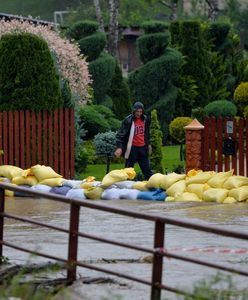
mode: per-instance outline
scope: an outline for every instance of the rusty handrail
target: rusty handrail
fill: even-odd
[[[0,182],[0,256],[2,256],[2,245],[22,251],[34,254],[59,261],[65,262],[68,266],[67,277],[70,282],[76,280],[76,266],[79,266],[117,276],[145,284],[151,285],[151,300],[157,300],[161,299],[161,290],[165,290],[185,295],[192,296],[188,293],[162,284],[163,257],[165,256],[209,267],[248,276],[248,273],[242,270],[234,269],[218,264],[205,262],[205,261],[186,257],[167,252],[164,246],[165,224],[169,224],[182,227],[189,229],[197,230],[234,238],[248,240],[248,233],[223,229],[219,227],[213,226],[203,222],[196,224],[187,220],[180,220],[175,218],[165,217],[149,214],[136,212],[86,200],[67,199],[65,196],[35,191],[28,188],[21,187],[6,183]],[[102,211],[155,222],[154,243],[154,247],[151,249],[104,238],[78,231],[79,226],[80,208],[81,206]],[[136,250],[153,253],[152,281],[150,282],[133,276],[115,272],[103,268],[90,265],[77,261],[78,241],[78,237],[82,237]],[[61,258],[40,252],[29,250],[7,242],[3,238],[4,217],[10,218],[60,231],[69,234],[68,249],[68,259]],[[62,202],[70,205],[70,226],[69,230],[35,221],[4,212],[4,201],[5,203],[4,189],[26,193],[37,197],[41,197],[56,201]]]

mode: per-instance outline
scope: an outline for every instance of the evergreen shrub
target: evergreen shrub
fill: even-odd
[[[165,32],[169,27],[168,23],[160,21],[147,21],[142,24],[142,29],[144,30],[145,34],[148,34],[161,32]]]
[[[214,22],[209,25],[208,33],[209,31],[210,40],[211,38],[213,42],[216,47],[216,49],[218,49],[226,39],[231,28],[231,26],[229,23],[223,22]]]
[[[239,86],[235,89],[234,96],[234,101],[237,105],[240,113],[243,113],[244,109],[248,104],[248,82],[243,82],[238,85]]]
[[[92,61],[98,58],[105,47],[106,45],[106,36],[104,33],[100,32],[97,32],[93,34],[85,37],[79,40],[78,43],[80,47],[81,52],[86,56],[88,61]]]
[[[137,39],[138,51],[140,60],[145,64],[149,61],[157,58],[164,54],[167,47],[169,43],[169,33],[165,33],[159,32],[160,33],[147,34],[142,36]]]
[[[204,110],[206,114],[206,116],[211,117],[232,117],[236,116],[237,110],[237,106],[236,108],[235,104],[230,101],[226,100],[218,100],[210,103],[204,107]]]
[[[59,77],[56,71],[52,57],[47,44],[44,40],[35,35],[28,33],[22,33],[18,34],[7,34],[1,37],[0,42],[0,110],[32,110],[53,109],[62,106],[61,92],[60,90]]]
[[[69,38],[77,40],[79,40],[84,37],[85,37],[94,33],[98,30],[98,23],[93,21],[89,21],[89,20],[87,21],[80,21],[75,23],[66,31],[65,35]]]

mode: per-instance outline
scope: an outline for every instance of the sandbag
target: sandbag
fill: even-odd
[[[187,177],[190,177],[195,176],[203,171],[201,170],[191,169],[191,170],[187,172]]]
[[[133,182],[132,188],[135,189],[142,191],[146,191],[148,190],[147,186],[147,182],[149,181],[140,181],[136,182]]]
[[[120,191],[120,199],[135,200],[137,199],[137,195],[138,195],[140,191],[139,190],[131,189],[120,189],[121,193]]]
[[[34,174],[32,172],[31,168],[23,170],[22,175],[24,177],[30,176],[34,176]]]
[[[63,195],[65,196],[68,192],[71,189],[73,189],[69,186],[54,186],[56,187],[52,187],[52,190],[51,188],[50,193],[58,194],[59,195]]]
[[[134,183],[134,181],[127,180],[125,181],[116,182],[115,185],[116,187],[122,189],[124,188],[131,189]]]
[[[213,175],[207,182],[212,188],[222,188],[224,183],[229,177],[233,175],[234,170],[233,169],[227,172],[219,172]]]
[[[169,196],[165,198],[165,201],[168,202],[174,202],[175,200],[175,198],[170,196]]]
[[[175,201],[202,201],[196,194],[188,192],[185,192],[175,198]]]
[[[12,183],[18,185],[27,185],[32,186],[37,184],[38,182],[35,176],[27,176],[25,177],[21,175],[19,175],[17,176],[12,179]]]
[[[67,180],[67,179],[63,181],[63,186],[67,186],[73,188],[80,188],[82,183],[83,183],[83,180]]]
[[[223,189],[211,188],[207,190],[203,193],[203,201],[211,202],[215,202],[222,203],[224,200],[228,195],[229,191],[227,189]]]
[[[189,184],[186,188],[186,192],[193,193],[197,195],[199,199],[202,199],[203,198],[203,194],[205,190],[206,190],[211,187],[207,184]]]
[[[133,169],[135,168],[124,168],[124,172],[126,172],[127,176],[129,177],[127,178],[131,180],[135,178],[136,174],[135,170]]]
[[[85,193],[86,198],[93,200],[100,200],[103,192],[104,190],[102,188],[98,187],[92,187],[84,190],[84,195]]]
[[[162,179],[164,176],[164,175],[160,173],[156,173],[152,175],[149,179],[146,186],[148,189],[153,188],[160,188],[161,186]]]
[[[208,171],[204,172],[201,172],[194,176],[186,178],[186,185],[193,184],[203,184],[207,182],[215,173],[214,171]]]
[[[228,196],[235,198],[238,201],[244,201],[248,199],[248,186],[243,186],[241,187],[232,189],[231,191],[230,189]]]
[[[50,186],[41,184],[38,184],[31,187],[31,189],[35,190],[33,191],[46,192],[46,193],[50,192],[51,188]]]
[[[171,173],[167,175],[163,175],[163,178],[162,176],[160,187],[165,190],[167,190],[169,188],[175,183],[181,180],[185,179],[186,175],[184,174],[179,174],[172,172],[174,173]]]
[[[46,179],[53,178],[61,178],[62,176],[58,174],[50,167],[43,165],[36,165],[31,167],[31,171],[33,174],[37,179],[40,182]]]
[[[229,204],[236,203],[237,202],[235,198],[231,197],[227,197],[223,202],[223,204]]]
[[[47,185],[53,187],[58,186],[62,186],[65,179],[60,177],[58,178],[48,178],[43,180],[38,183],[40,184]]]
[[[14,196],[14,192],[10,190],[5,189],[5,196],[8,197],[13,197]]]
[[[102,181],[102,187],[104,188],[108,187],[117,182],[127,180],[128,178],[127,172],[122,169],[118,170],[113,170],[109,172],[109,173],[105,175]]]
[[[183,193],[185,192],[186,186],[185,180],[181,180],[175,183],[166,190],[166,193],[170,196],[175,197],[179,196]]]
[[[109,188],[105,190],[104,190],[101,196],[101,199],[106,200],[120,199],[121,189],[115,188]]]
[[[84,190],[82,189],[71,189],[67,192],[66,197],[66,198],[80,200],[86,200],[86,196],[84,194]]]
[[[165,190],[159,189],[151,189],[153,190],[139,192],[136,199],[147,200],[164,201],[167,196],[167,194],[163,191]]]
[[[248,177],[244,176],[235,176],[235,175],[230,177],[224,182],[223,187],[223,188],[231,190],[231,189],[240,187],[246,185],[248,185]]]
[[[20,168],[12,165],[1,165],[0,168],[0,176],[5,177],[6,177],[12,180],[15,177],[22,174],[23,170],[23,169]]]

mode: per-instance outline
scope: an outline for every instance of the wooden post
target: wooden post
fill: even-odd
[[[5,198],[5,190],[2,188],[0,188],[0,213],[4,214]],[[4,224],[4,216],[1,215],[0,218],[0,238],[1,242],[3,241]],[[0,246],[0,264],[2,263],[3,251],[3,244],[1,243]]]
[[[203,169],[203,132],[204,126],[196,119],[194,119],[190,124],[184,127],[186,131],[186,172],[187,172],[192,169]]]

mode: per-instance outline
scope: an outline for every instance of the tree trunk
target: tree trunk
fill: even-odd
[[[170,19],[172,20],[176,20],[177,18],[177,12],[178,4],[178,0],[172,0],[171,3],[171,12]]]
[[[219,13],[218,0],[206,0],[207,3],[209,7],[208,12],[208,19],[212,21],[215,21],[217,18]]]
[[[118,20],[119,4],[119,0],[109,0],[109,9],[110,17],[109,28],[108,33],[109,31],[108,42],[108,51],[112,56],[117,57],[117,53],[118,37]]]
[[[95,6],[96,16],[97,20],[99,24],[99,31],[104,32],[105,32],[104,28],[104,24],[103,20],[102,13],[100,5],[99,0],[93,0],[94,6]]]

